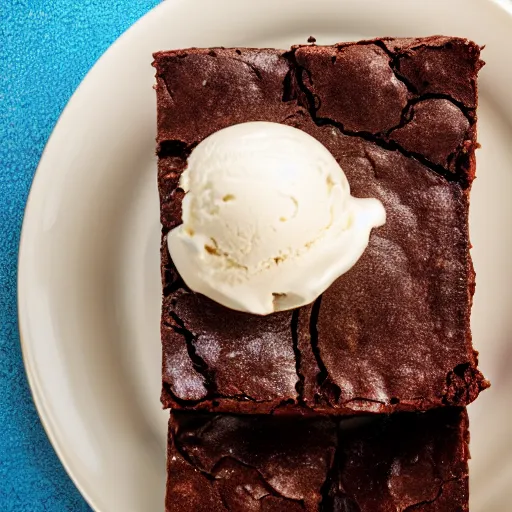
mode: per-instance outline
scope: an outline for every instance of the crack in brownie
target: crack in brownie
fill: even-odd
[[[464,406],[472,401],[489,385],[477,368],[477,354],[472,347],[469,320],[475,281],[469,250],[468,215],[470,186],[475,174],[477,74],[482,64],[479,46],[462,38],[435,37],[420,39],[384,39],[326,46],[297,46],[286,52],[270,49],[192,49],[155,53],[158,113],[158,182],[161,202],[163,307],[162,312],[163,374],[162,401],[165,407],[231,412],[266,413],[281,409],[343,414],[421,410],[447,405]],[[230,125],[251,121],[269,121],[294,126],[311,135],[327,147],[346,173],[354,197],[374,197],[381,201],[387,212],[387,223],[372,232],[369,244],[360,260],[311,306],[261,317],[226,309],[201,295],[191,292],[178,275],[167,250],[167,233],[181,223],[181,204],[184,194],[178,183],[192,149],[207,136]]]
[[[271,512],[317,511],[332,512],[432,512],[437,511],[468,512],[468,423],[466,410],[457,408],[443,408],[423,413],[402,413],[357,419],[311,418],[284,416],[240,416],[173,412],[169,424],[166,512],[264,511]]]

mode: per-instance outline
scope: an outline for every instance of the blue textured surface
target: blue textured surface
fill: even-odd
[[[22,363],[17,324],[16,281],[18,244],[24,208],[32,179],[44,146],[61,112],[75,89],[95,61],[121,33],[156,4],[158,0],[61,0],[0,0],[0,512],[78,512],[90,510],[66,474],[47,439],[32,402]]]

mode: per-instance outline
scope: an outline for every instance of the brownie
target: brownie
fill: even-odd
[[[336,466],[324,502],[324,511],[332,510],[338,512],[393,512],[398,511],[411,512],[415,511],[430,512],[459,512],[468,511],[469,490],[468,483],[469,435],[466,409],[456,408],[442,408],[422,413],[400,413],[383,418],[377,416],[375,421],[359,428],[345,429],[341,426]]]
[[[469,250],[468,215],[470,187],[475,174],[477,74],[482,64],[479,46],[467,40],[441,36],[421,39],[382,39],[329,46],[299,45],[286,52],[270,49],[191,49],[155,53],[158,115],[158,181],[161,205],[163,306],[162,313],[163,378],[162,401],[165,407],[237,413],[267,413],[282,409],[342,414],[423,410],[445,405],[465,406],[489,385],[477,368],[477,352],[473,351],[469,321],[475,278]],[[229,310],[188,289],[176,271],[167,249],[167,233],[181,223],[181,201],[184,195],[178,181],[192,149],[202,140],[219,129],[238,123],[257,120],[281,123],[299,128],[324,143],[345,171],[354,197],[377,197],[387,210],[387,224],[372,231],[368,247],[354,267],[335,282],[313,305],[261,317]]]
[[[166,512],[264,511],[269,512],[321,511],[326,512],[393,512],[397,511],[448,512],[468,511],[468,424],[466,410],[459,408],[442,408],[423,413],[400,413],[393,415],[379,415],[358,419],[314,418],[273,415],[237,415],[188,412],[176,412],[171,415],[169,430]]]

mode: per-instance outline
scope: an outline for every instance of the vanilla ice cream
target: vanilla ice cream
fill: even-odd
[[[232,126],[214,133],[199,144],[192,152],[180,183],[186,194],[183,201],[183,223],[168,234],[169,251],[179,273],[190,288],[231,309],[262,315],[311,303],[337,279],[356,263],[368,244],[371,229],[385,223],[385,210],[377,199],[359,199],[351,196],[348,182],[341,168],[329,151],[317,140],[299,129],[275,123],[251,122]]]

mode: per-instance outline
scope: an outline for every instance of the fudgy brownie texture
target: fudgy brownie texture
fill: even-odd
[[[461,512],[468,511],[468,423],[465,409],[443,408],[423,413],[403,413],[354,419],[314,418],[283,416],[240,416],[182,412],[172,414],[169,427],[166,512],[260,512],[320,511],[325,512]]]
[[[477,74],[482,64],[478,45],[458,38],[434,37],[422,39],[383,39],[327,46],[297,46],[286,52],[262,49],[189,49],[154,54],[157,73],[159,185],[161,203],[163,304],[162,317],[163,368],[163,406],[231,412],[266,413],[282,409],[345,414],[427,409],[445,405],[465,406],[489,385],[477,368],[477,354],[472,347],[469,320],[475,283],[468,231],[469,190],[475,174]],[[357,264],[330,287],[313,305],[263,317],[231,311],[188,289],[178,275],[168,254],[166,234],[181,222],[181,203],[184,193],[179,187],[179,178],[195,145],[213,132],[233,124],[256,120],[282,123],[300,128],[325,144],[342,167],[355,197],[376,197],[386,206],[387,224],[372,231],[369,246]]]

